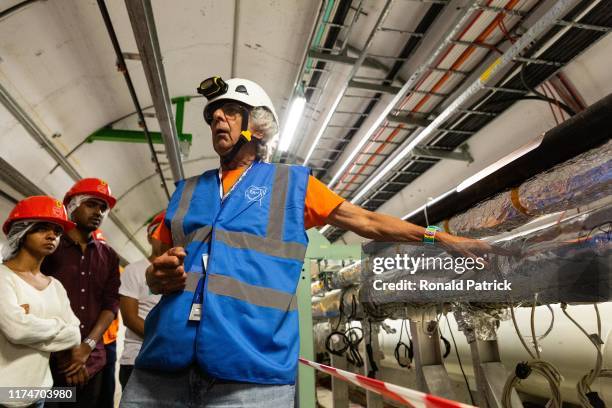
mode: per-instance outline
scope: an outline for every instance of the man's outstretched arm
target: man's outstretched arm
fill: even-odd
[[[353,232],[363,237],[377,241],[390,242],[422,242],[425,231],[425,228],[400,219],[396,217],[391,216],[366,210],[347,201],[344,201],[330,213],[326,220],[328,224]],[[435,234],[435,240],[450,251],[472,257],[495,251],[489,244],[483,241],[455,236],[444,232],[440,231]]]

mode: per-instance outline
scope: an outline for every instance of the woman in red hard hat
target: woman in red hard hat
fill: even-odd
[[[41,273],[40,266],[44,258],[55,251],[62,233],[74,227],[74,223],[68,220],[65,208],[59,200],[45,196],[33,196],[20,201],[11,212],[2,228],[9,241],[2,249],[3,262],[0,266],[0,387],[51,387],[53,382],[49,365],[50,352],[68,349],[80,343],[79,321],[72,311],[65,289],[60,282]],[[43,406],[43,400],[22,400],[0,401],[0,405],[11,406]]]

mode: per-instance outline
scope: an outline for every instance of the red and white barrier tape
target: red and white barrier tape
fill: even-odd
[[[299,361],[303,364],[311,367],[353,384],[384,396],[392,400],[413,408],[476,408],[471,405],[465,404],[429,394],[387,383],[358,374],[339,369],[300,358]]]

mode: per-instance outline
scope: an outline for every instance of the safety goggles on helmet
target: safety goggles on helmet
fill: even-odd
[[[217,76],[212,77],[208,78],[201,82],[199,87],[197,88],[197,92],[205,97],[210,100],[226,93],[228,89],[228,84],[221,78]]]
[[[214,112],[218,109],[221,109],[226,117],[229,119],[234,119],[241,115],[243,119],[246,114],[248,118],[249,109],[246,105],[230,100],[220,100],[208,106],[203,112],[204,118],[207,124],[210,125],[212,122]]]

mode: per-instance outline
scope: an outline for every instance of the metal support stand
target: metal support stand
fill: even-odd
[[[331,382],[332,396],[332,408],[349,408],[349,390],[348,383],[344,381],[332,376]],[[331,366],[344,370],[348,370],[348,363],[346,357],[330,354],[331,358]],[[345,327],[341,325],[338,330],[344,331]]]
[[[478,406],[484,408],[502,408],[502,393],[508,373],[501,362],[499,352],[497,340],[482,341],[484,340],[473,339],[470,346],[477,387],[478,399]],[[512,390],[512,408],[522,408],[523,406],[515,390]]]
[[[313,327],[311,305],[311,268],[316,266],[316,260],[311,260],[307,259],[304,265],[297,288],[300,342],[300,357],[314,361]],[[315,373],[313,369],[298,363],[298,378],[296,399],[298,402],[298,407],[305,408],[316,407]]]
[[[419,390],[438,396],[453,400],[457,400],[453,390],[451,381],[444,366],[441,352],[439,332],[436,321],[424,322],[410,320],[410,327],[414,348],[414,358],[416,370],[416,382]]]
[[[366,345],[371,343],[373,359],[376,366],[380,367],[380,352],[378,336],[379,330],[379,325],[375,323],[370,324],[365,321],[362,322],[364,333],[364,341]],[[381,395],[370,391],[366,391],[366,404],[367,408],[383,408],[383,400]],[[372,366],[366,352],[366,356],[364,359],[364,373],[366,376],[372,368]]]

